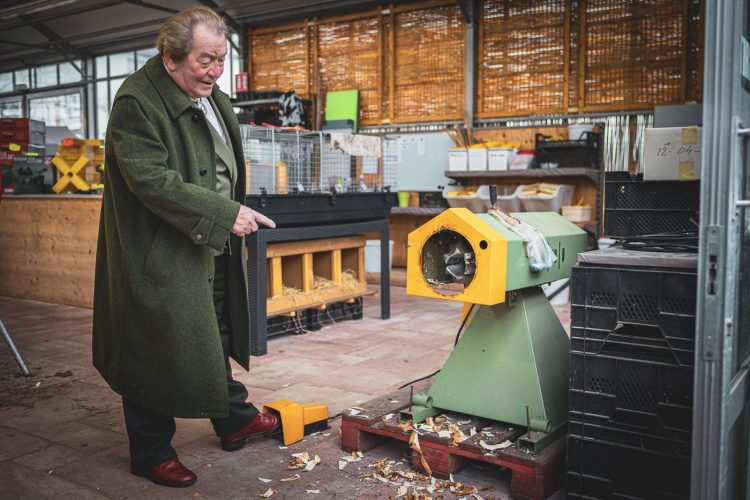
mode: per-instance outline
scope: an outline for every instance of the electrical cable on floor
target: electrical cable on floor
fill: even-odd
[[[659,252],[678,252],[697,253],[699,245],[698,236],[698,232],[686,231],[680,231],[680,232],[664,233],[624,237],[618,239],[616,245],[624,249],[633,250]]]
[[[465,326],[468,319],[471,316],[475,306],[475,304],[471,304],[468,312],[464,318],[457,332],[456,337],[454,343],[454,349],[457,344],[462,331]],[[435,375],[440,372],[440,368],[439,370],[427,375],[411,381],[399,387],[398,389],[402,389],[417,382],[427,379]]]
[[[475,305],[473,303],[470,307],[468,312],[464,318],[457,332],[454,343],[454,349],[457,344],[460,336],[469,318],[473,312]],[[437,371],[417,379],[411,381],[399,387],[398,389],[402,389],[417,382],[427,379],[435,375],[441,371],[437,369]],[[339,417],[342,416],[343,412],[337,414],[328,418],[329,421],[334,420]]]

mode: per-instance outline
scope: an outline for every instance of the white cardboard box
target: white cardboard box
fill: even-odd
[[[487,171],[487,148],[468,148],[468,171]]]
[[[701,162],[701,127],[690,127],[652,128],[645,129],[644,141],[643,172],[645,181],[664,180],[694,180],[700,178]]]
[[[488,148],[488,170],[493,171],[499,171],[508,170],[515,156],[515,150],[507,148]]]
[[[449,159],[448,170],[451,171],[466,171],[468,168],[468,153],[466,148],[450,148],[448,154],[448,161]]]

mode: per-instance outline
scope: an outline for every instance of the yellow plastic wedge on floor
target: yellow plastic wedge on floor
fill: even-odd
[[[285,445],[289,445],[297,442],[303,439],[305,435],[329,428],[327,424],[328,412],[327,406],[317,403],[301,404],[287,400],[277,400],[265,404],[262,410],[264,413],[273,412],[279,415],[282,425],[282,440]]]

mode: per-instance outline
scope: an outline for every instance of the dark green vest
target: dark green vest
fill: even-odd
[[[237,178],[237,167],[233,152],[233,145],[230,138],[225,124],[213,100],[209,97],[209,101],[217,118],[226,138],[227,142],[224,142],[219,134],[209,122],[208,127],[210,131],[216,155],[216,191],[226,198],[231,199]],[[221,255],[224,251],[219,251],[213,250],[215,256]]]

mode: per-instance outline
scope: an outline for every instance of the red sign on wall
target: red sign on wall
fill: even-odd
[[[248,76],[247,72],[239,72],[235,77],[235,92],[248,92]]]

